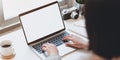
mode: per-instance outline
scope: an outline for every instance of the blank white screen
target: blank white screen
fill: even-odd
[[[59,9],[59,7],[57,3],[53,4],[49,6],[43,8],[30,13],[22,16],[20,17],[24,30],[28,43],[32,42],[43,37],[55,32],[60,30],[63,29],[64,29],[64,27],[63,23]]]

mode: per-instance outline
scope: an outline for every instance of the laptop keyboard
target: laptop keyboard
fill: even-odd
[[[42,44],[46,43],[49,42],[47,43],[52,43],[56,45],[57,46],[58,46],[64,43],[63,38],[65,36],[70,35],[66,32],[63,33],[55,37],[48,39],[47,41],[41,42],[37,44],[33,45],[33,48],[35,48],[35,50],[39,52],[41,54],[42,53],[42,49],[41,48]]]

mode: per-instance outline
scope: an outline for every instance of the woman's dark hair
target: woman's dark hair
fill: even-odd
[[[117,57],[120,56],[120,21],[119,23],[120,19],[120,4],[119,0],[87,0],[86,3],[85,7],[85,11],[86,27],[87,31],[90,42],[88,43],[90,44],[89,49],[91,50],[98,55],[109,59],[113,57]]]

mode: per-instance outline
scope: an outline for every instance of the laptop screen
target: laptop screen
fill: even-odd
[[[23,14],[23,15],[20,16],[20,21],[21,21],[24,32],[27,39],[28,44],[29,43],[34,42],[34,41],[42,38],[49,35],[61,30],[65,29],[62,19],[58,4],[57,2],[55,3],[54,3],[47,5],[43,7],[38,8],[36,9]]]

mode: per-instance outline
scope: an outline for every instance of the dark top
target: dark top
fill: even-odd
[[[89,42],[90,44],[89,49],[91,50],[98,55],[103,57],[106,58],[110,58],[120,56],[120,4],[119,0],[87,0],[86,3],[85,8],[85,12],[86,26],[88,35],[90,42]]]

